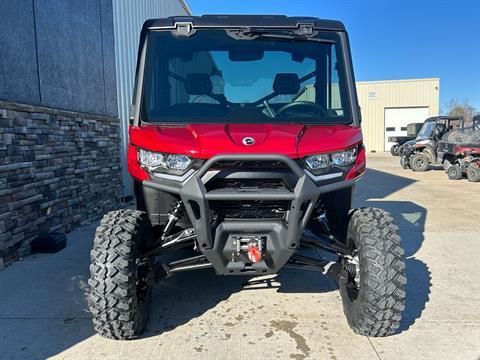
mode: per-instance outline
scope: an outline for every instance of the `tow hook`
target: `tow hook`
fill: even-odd
[[[235,236],[233,240],[232,261],[237,261],[242,254],[247,256],[251,263],[257,263],[261,261],[265,247],[266,241],[266,236]]]
[[[253,244],[249,244],[248,249],[248,257],[249,259],[252,263],[256,263],[260,261],[261,259],[261,253],[259,249],[258,245]]]

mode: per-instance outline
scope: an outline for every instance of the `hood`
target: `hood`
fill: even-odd
[[[206,159],[218,154],[259,153],[273,153],[285,155],[294,158],[320,153],[336,151],[351,147],[361,142],[362,137],[360,128],[347,125],[339,125],[329,126],[319,125],[307,126],[300,124],[192,124],[183,126],[165,125],[145,125],[137,127],[131,126],[129,131],[131,144],[147,150],[170,153],[178,153]]]

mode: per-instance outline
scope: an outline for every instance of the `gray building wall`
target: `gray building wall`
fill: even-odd
[[[117,107],[115,71],[115,55],[112,7],[112,0],[0,0],[0,43],[2,47],[0,54],[0,100],[2,100],[108,116],[117,116]]]
[[[125,178],[129,178],[123,152],[128,141],[128,105],[131,100],[139,33],[144,19],[189,13],[188,6],[181,0],[0,0],[0,270],[8,262],[29,253],[31,243],[38,235],[54,231],[65,232],[121,206],[122,193],[126,187],[122,185],[122,168]]]
[[[115,50],[112,0],[0,0],[0,270],[7,262],[30,253],[30,244],[37,236],[55,231],[67,232],[79,225],[98,218],[106,212],[121,207],[122,189],[120,147],[120,125],[118,117]]]
[[[120,126],[122,146],[122,171],[124,186],[124,192],[125,196],[133,195],[133,183],[127,169],[126,158],[128,143],[128,127],[129,109],[132,99],[140,33],[142,27],[145,20],[149,19],[173,16],[188,15],[192,14],[188,4],[183,0],[137,0],[133,1],[123,0],[113,0],[113,13],[115,37],[117,80],[118,112],[120,120]]]

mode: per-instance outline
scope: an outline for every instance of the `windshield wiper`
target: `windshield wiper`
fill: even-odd
[[[333,44],[337,42],[334,40],[314,37],[318,34],[318,31],[313,31],[310,33],[307,32],[303,33],[296,29],[283,29],[280,31],[289,31],[291,34],[283,34],[276,31],[244,28],[242,29],[227,29],[226,32],[228,35],[237,40],[253,40],[261,38],[266,38],[284,40],[293,40],[310,41],[322,43],[326,43]]]

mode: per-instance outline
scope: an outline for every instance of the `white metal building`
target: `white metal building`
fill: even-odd
[[[439,78],[426,78],[420,79],[357,82],[357,88],[358,98],[361,110],[365,146],[368,151],[389,151],[392,144],[387,141],[389,136],[406,135],[406,127],[408,123],[423,122],[427,117],[439,115],[439,98],[440,82]]]
[[[129,107],[131,103],[134,81],[140,31],[145,20],[172,16],[193,15],[188,5],[184,0],[113,0],[113,11],[114,27],[116,62],[116,74],[118,106],[118,112],[121,123],[122,151],[123,166],[122,171],[125,192],[125,196],[132,195],[132,181],[128,173],[126,162],[126,151],[128,143],[128,121]]]

